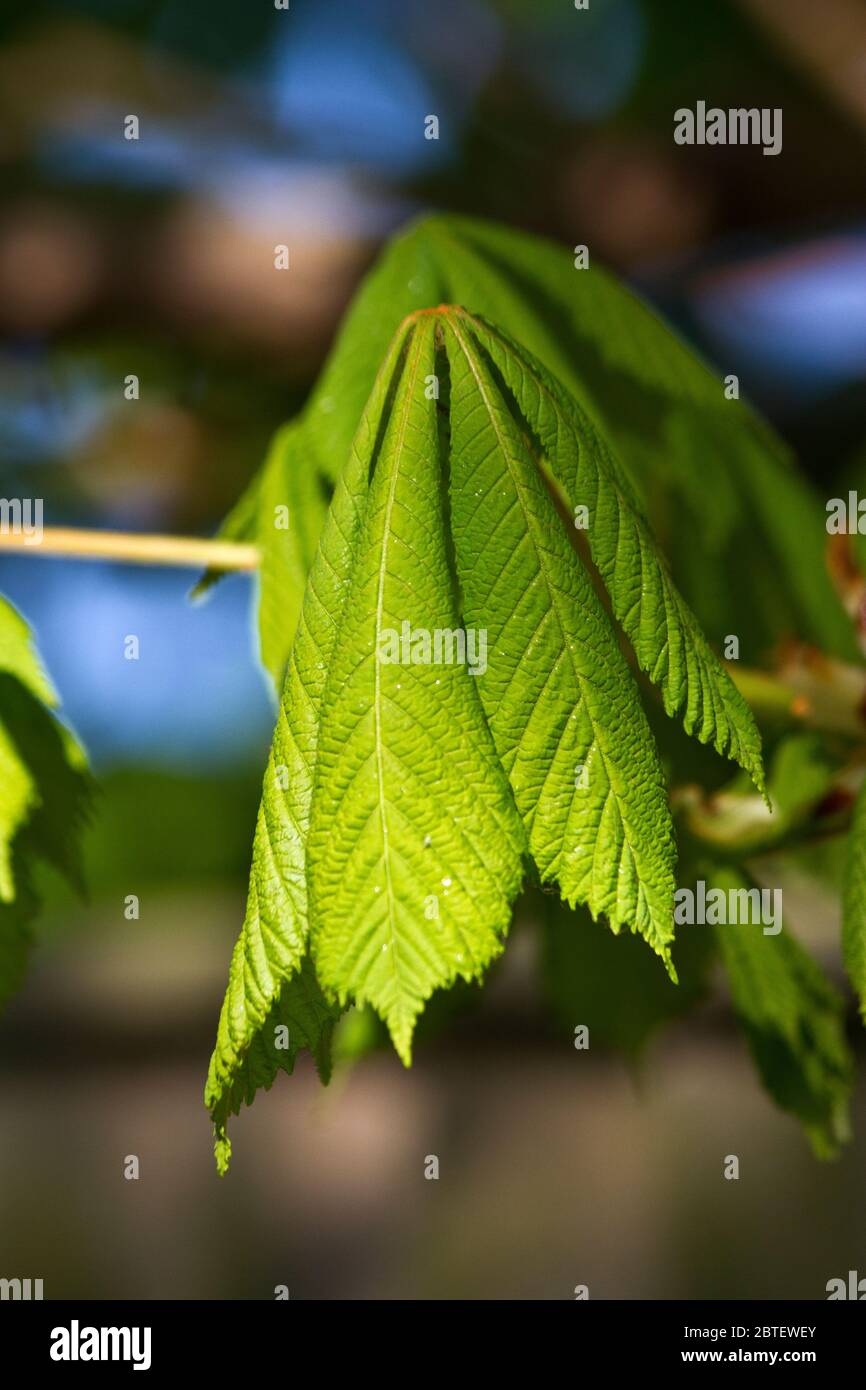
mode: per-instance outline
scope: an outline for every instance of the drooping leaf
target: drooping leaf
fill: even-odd
[[[556,439],[549,438],[521,374],[543,372],[493,327],[450,305],[408,316],[391,345],[337,488],[310,577],[292,652],[259,820],[247,917],[234,959],[207,1094],[216,1125],[218,1163],[227,1162],[226,1116],[285,1065],[267,1038],[303,961],[311,962],[317,998],[300,1040],[313,1047],[341,1004],[373,1005],[407,1064],[416,1020],[433,991],[478,978],[500,950],[526,857],[569,899],[641,934],[670,967],[674,852],[670,817],[657,752],[614,623],[619,620],[674,712],[684,703],[686,725],[761,776],[759,744],[750,716],[673,585],[619,467],[567,393],[545,374],[543,387],[556,395]],[[573,528],[560,509],[570,471],[611,534],[619,511],[624,547],[601,534],[591,555],[571,543]]]
[[[234,952],[204,1099],[214,1118],[218,1164],[223,1172],[230,1152],[225,1133],[227,1118],[254,1089],[253,1078],[274,1078],[275,1066],[270,1030],[277,1025],[272,1014],[286,990],[285,1006],[291,1016],[302,1014],[305,1021],[300,1032],[325,1069],[326,1034],[337,1013],[305,976],[299,1001],[294,981],[307,955],[309,928],[305,855],[322,698],[349,583],[357,535],[362,522],[369,472],[378,443],[379,427],[402,346],[399,334],[383,366],[358,430],[349,462],[337,487],[306,590],[289,663],[257,821],[246,918]]]
[[[308,860],[314,955],[318,977],[343,1000],[370,1001],[387,1023],[399,1054],[408,1063],[414,1022],[430,993],[458,979],[476,979],[499,951],[522,874],[523,831],[484,716],[478,686],[488,678],[480,668],[474,676],[465,665],[427,660],[401,664],[387,646],[403,639],[404,625],[430,642],[460,629],[459,603],[449,560],[436,406],[429,384],[435,379],[435,321],[429,317],[414,324],[375,468],[323,707],[311,816]]]
[[[764,1086],[779,1106],[799,1118],[818,1156],[831,1158],[849,1135],[848,1106],[853,1074],[853,1065],[844,1032],[844,1003],[816,963],[785,928],[776,935],[765,934],[761,924],[740,922],[712,927],[720,949],[733,1004]],[[735,867],[713,865],[704,871],[707,885],[725,892],[751,890],[756,886]]]
[[[674,847],[664,782],[638,693],[605,611],[570,541],[538,468],[463,314],[448,315],[446,338],[451,375],[451,479],[454,541],[466,623],[488,633],[489,671],[478,684],[486,716],[528,832],[531,853],[543,879],[555,879],[569,903],[586,902],[593,914],[606,913],[615,931],[624,924],[641,933],[665,960],[672,929]]]

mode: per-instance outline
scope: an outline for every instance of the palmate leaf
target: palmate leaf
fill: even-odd
[[[674,887],[672,825],[656,752],[618,636],[557,507],[552,474],[566,456],[592,460],[570,480],[593,506],[620,507],[621,548],[593,553],[613,607],[674,711],[683,703],[688,726],[762,776],[755,726],[662,567],[649,531],[630,502],[611,456],[598,448],[579,411],[563,413],[551,460],[530,420],[538,404],[514,382],[528,364],[494,327],[443,305],[405,320],[388,351],[337,488],[310,577],[291,657],[259,816],[247,917],[235,954],[207,1089],[221,1170],[229,1157],[224,1123],[260,1082],[268,1085],[280,1064],[268,1035],[297,985],[322,991],[295,1039],[318,1051],[338,1009],[349,1001],[373,1004],[407,1063],[416,1016],[435,989],[478,977],[500,949],[526,858],[568,898],[642,935],[669,966]],[[431,656],[436,635],[475,641],[476,663]],[[647,606],[631,593],[636,571]],[[499,363],[483,338],[495,332]]]
[[[778,935],[764,935],[761,924],[731,923],[712,927],[719,947],[734,1009],[742,1027],[761,1079],[776,1103],[799,1118],[818,1157],[833,1157],[849,1134],[848,1106],[853,1077],[853,1063],[844,1033],[844,1003],[813,959],[784,928]],[[709,865],[702,872],[708,886],[727,892],[755,887],[744,873],[730,866]]]
[[[453,302],[495,322],[544,366],[580,403],[604,441],[614,447],[671,562],[678,586],[713,641],[733,632],[741,639],[741,655],[753,662],[782,637],[796,634],[843,658],[856,656],[850,625],[835,596],[824,562],[823,510],[778,439],[740,400],[725,400],[721,377],[707,368],[645,304],[596,265],[576,271],[568,251],[542,239],[476,219],[440,215],[419,219],[393,239],[354,297],[332,351],[304,411],[284,441],[287,492],[299,481],[289,532],[273,532],[272,501],[263,480],[279,472],[272,454],[224,525],[223,536],[256,541],[262,546],[262,645],[266,664],[279,685],[300,598],[289,586],[308,565],[322,521],[319,481],[338,477],[380,364],[398,324],[411,312]],[[266,613],[286,607],[286,621],[272,623]],[[751,556],[748,570],[739,562],[746,551]]]
[[[84,755],[72,732],[51,713],[58,700],[39,660],[25,620],[6,600],[0,598],[0,1003],[20,984],[30,943],[30,925],[38,906],[30,880],[30,868],[36,859],[46,860],[80,888],[79,839],[90,803],[92,790]]]
[[[823,507],[794,466],[784,444],[741,400],[725,398],[721,375],[711,371],[654,311],[597,265],[576,271],[569,251],[542,239],[488,222],[448,214],[421,218],[392,240],[357,293],[304,415],[317,468],[329,477],[337,476],[381,358],[398,323],[413,310],[454,302],[495,322],[547,368],[583,407],[621,459],[674,566],[680,587],[713,637],[736,631],[752,660],[781,636],[796,634],[844,658],[855,655],[852,636],[825,567]],[[751,558],[748,574],[739,562],[746,547]]]

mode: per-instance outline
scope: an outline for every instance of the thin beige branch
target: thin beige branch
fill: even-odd
[[[248,571],[256,569],[259,563],[259,552],[255,545],[215,539],[97,530],[48,527],[39,534],[16,534],[0,532],[0,552],[13,551],[33,556],[46,555],[92,560],[113,560],[136,564],[207,568],[219,570]]]

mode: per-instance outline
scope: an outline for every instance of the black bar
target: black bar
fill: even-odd
[[[291,1300],[260,1302],[57,1301],[0,1303],[0,1332],[5,1356],[13,1349],[22,1370],[49,1374],[52,1380],[124,1374],[158,1379],[183,1372],[249,1380],[269,1373],[302,1375],[307,1358],[338,1371],[341,1347],[353,1371],[360,1370],[368,1353],[367,1370],[374,1378],[384,1366],[382,1337],[409,1341],[427,1380],[437,1364],[452,1378],[461,1364],[467,1336],[489,1370],[519,1349],[531,1353],[539,1368],[566,1353],[575,1375],[592,1367],[610,1372],[688,1370],[713,1365],[732,1371],[744,1366],[782,1367],[797,1366],[824,1374],[858,1364],[866,1328],[866,1311],[848,1298],[839,1301],[723,1302],[575,1301],[568,1307],[553,1302],[499,1303],[480,1301],[382,1304]],[[84,1359],[93,1349],[107,1359]],[[529,1340],[540,1331],[545,1340],[537,1344]],[[79,1359],[53,1359],[62,1353]]]

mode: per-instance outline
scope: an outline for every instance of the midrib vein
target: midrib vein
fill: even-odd
[[[417,338],[411,351],[409,384],[404,406],[399,419],[399,428],[394,455],[395,461],[390,482],[384,521],[382,547],[377,585],[376,625],[374,660],[374,719],[379,813],[382,827],[383,852],[388,910],[388,924],[392,967],[395,977],[399,977],[399,968],[395,919],[395,905],[390,862],[389,836],[384,791],[383,742],[381,728],[381,674],[378,656],[384,606],[384,595],[391,521],[396,495],[397,484],[409,413],[414,397],[414,391],[423,343]]]

